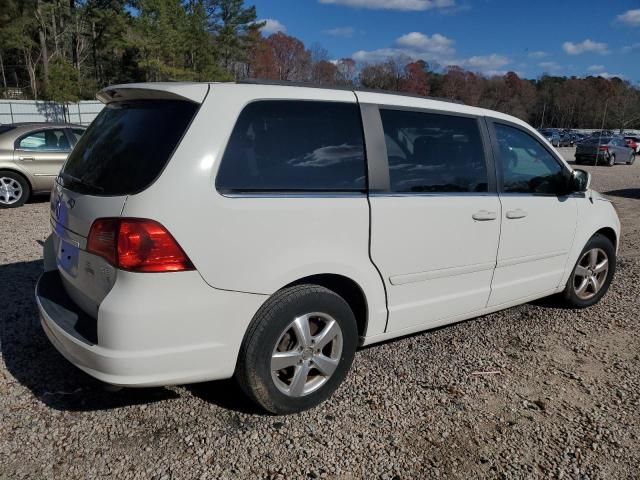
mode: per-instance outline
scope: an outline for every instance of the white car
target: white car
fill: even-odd
[[[51,342],[70,362],[99,380],[119,386],[151,386],[197,382],[235,377],[247,395],[269,412],[288,413],[308,409],[329,397],[347,375],[357,347],[471,318],[558,293],[570,307],[587,307],[601,300],[613,278],[621,226],[612,204],[589,187],[589,173],[571,169],[544,138],[526,123],[505,114],[442,101],[395,94],[248,83],[113,85],[97,95],[107,105],[74,148],[59,177],[51,201],[51,234],[44,246],[45,270],[35,291],[43,327]]]

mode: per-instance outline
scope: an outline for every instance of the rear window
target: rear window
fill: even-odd
[[[582,142],[585,144],[606,144],[610,142],[611,141],[611,137],[603,137],[593,136],[588,138],[587,138]]]
[[[172,100],[139,100],[108,104],[79,139],[61,173],[61,180],[64,186],[78,192],[99,195],[126,195],[140,192],[149,186],[160,174],[189,125],[199,106],[191,102]]]
[[[224,154],[216,180],[216,187],[221,193],[248,192],[339,192],[362,191],[366,190],[366,172],[361,122],[357,105],[348,103],[280,100],[276,101],[260,101],[249,104],[241,113],[235,126]]]

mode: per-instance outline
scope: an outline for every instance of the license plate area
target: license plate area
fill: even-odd
[[[78,268],[79,246],[76,242],[66,240],[55,234],[57,240],[56,255],[56,261],[59,268],[63,270],[71,276],[76,277],[78,273]]]

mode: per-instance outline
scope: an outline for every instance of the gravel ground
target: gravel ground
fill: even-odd
[[[256,411],[229,381],[177,387],[111,392],[67,363],[49,344],[41,330],[31,294],[41,269],[41,243],[48,233],[48,203],[42,199],[19,209],[0,212],[0,478],[137,478],[160,479],[195,478],[379,478],[383,479],[500,477],[505,478],[638,478],[640,474],[640,393],[639,287],[640,269],[640,161],[633,166],[591,167],[594,188],[611,196],[619,207],[624,230],[618,271],[611,290],[599,305],[585,311],[567,311],[543,300],[462,323],[360,350],[347,380],[332,399],[312,411],[288,417],[271,417]]]

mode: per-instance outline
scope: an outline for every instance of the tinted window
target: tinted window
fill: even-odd
[[[525,132],[516,128],[496,123],[495,128],[500,151],[503,182],[503,191],[513,193],[533,193],[552,194],[562,191],[566,182],[566,178],[559,162],[544,148],[542,144]]]
[[[18,148],[22,150],[31,150],[60,151],[68,150],[70,148],[68,140],[63,130],[52,130],[54,129],[41,131],[22,137],[19,141]]]
[[[111,103],[104,108],[81,137],[63,169],[61,178],[65,186],[84,193],[111,195],[122,195],[139,192],[147,187],[161,172],[187,128],[197,109],[197,105],[191,102],[167,100],[146,100]]]
[[[391,190],[395,192],[486,192],[488,188],[486,167],[483,146],[477,121],[471,118],[397,110],[380,110],[385,136],[389,166]]]
[[[249,104],[242,112],[235,126],[223,157],[216,181],[216,187],[222,192],[299,191],[363,191],[366,187],[366,171],[361,123],[357,104],[302,101],[261,101]]]

